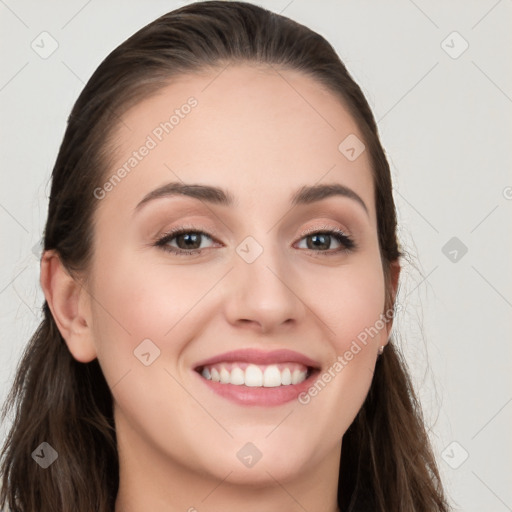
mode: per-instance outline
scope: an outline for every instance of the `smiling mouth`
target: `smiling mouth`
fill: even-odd
[[[318,369],[295,362],[289,362],[262,365],[245,362],[225,362],[201,366],[195,369],[204,379],[222,384],[229,384],[254,388],[274,388],[299,384],[306,380],[319,371]]]

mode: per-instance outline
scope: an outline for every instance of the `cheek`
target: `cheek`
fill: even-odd
[[[135,345],[146,338],[164,339],[177,323],[183,317],[191,310],[208,288],[204,280],[205,274],[185,266],[167,266],[164,262],[149,265],[142,257],[138,258],[133,256],[119,257],[112,264],[108,263],[108,258],[97,258],[102,261],[94,270],[93,294],[98,300],[94,302],[96,326],[101,328],[98,333],[100,338],[105,329],[118,333],[121,338],[129,337]]]
[[[204,282],[206,275],[184,265],[167,266],[163,263],[149,265],[142,257],[135,254],[123,254],[121,250],[114,253],[108,250],[108,246],[103,246],[103,250],[97,254],[92,271],[93,278],[91,282],[93,333],[99,360],[108,383],[113,385],[128,371],[146,369],[139,358],[140,354],[150,353],[150,357],[159,363],[178,360],[188,338],[183,331],[188,324],[189,317],[193,317],[194,308],[211,285]]]
[[[349,349],[355,339],[363,347],[374,345],[380,340],[382,336],[386,336],[385,323],[381,320],[384,316],[385,292],[384,275],[380,260],[377,256],[370,255],[359,260],[357,264],[344,266],[330,273],[326,273],[325,270],[314,273],[304,281],[304,285],[309,289],[309,296],[316,309],[315,311],[327,327],[331,342],[339,356]],[[303,295],[308,296],[306,288]]]
[[[350,425],[363,403],[372,381],[377,353],[377,348],[387,340],[386,319],[384,308],[385,296],[384,277],[380,259],[374,257],[351,267],[340,268],[335,278],[319,275],[314,278],[315,285],[316,307],[315,312],[322,321],[332,349],[332,359],[327,368],[303,396],[299,398],[299,402],[318,411],[330,411],[326,416],[324,428],[328,428],[329,421],[333,431],[342,434]]]

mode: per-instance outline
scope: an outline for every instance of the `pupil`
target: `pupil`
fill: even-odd
[[[194,249],[199,247],[200,243],[199,239],[200,235],[196,233],[194,234],[185,234],[179,235],[177,240],[178,244],[178,246],[180,246],[179,240],[180,241],[181,240],[185,241],[185,249]],[[194,247],[190,246],[194,244]]]
[[[330,235],[320,234],[316,234],[309,237],[312,239],[316,241],[311,244],[308,243],[308,248],[323,248],[328,249],[330,244]],[[316,242],[320,239],[324,240],[319,243]]]

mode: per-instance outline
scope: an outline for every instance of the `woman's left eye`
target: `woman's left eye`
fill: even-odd
[[[213,242],[214,238],[203,231],[187,229],[178,229],[174,231],[166,234],[157,241],[155,245],[167,251],[179,256],[183,256],[199,254],[206,247],[201,247],[201,242],[205,238]],[[356,245],[352,238],[338,229],[315,231],[304,235],[299,242],[306,241],[306,247],[299,247],[299,248],[321,253],[326,253],[325,256],[336,254],[343,251],[348,252],[356,248]],[[337,243],[338,247],[333,249],[331,246],[333,241]]]
[[[327,255],[344,251],[348,252],[356,248],[355,243],[352,238],[341,231],[341,230],[336,229],[332,230],[325,230],[309,233],[301,239],[306,241],[306,248],[315,252],[327,252],[328,249],[331,249]],[[330,246],[333,240],[338,244],[338,248],[326,247],[324,246]],[[317,251],[314,249],[320,249],[324,248],[327,250]]]

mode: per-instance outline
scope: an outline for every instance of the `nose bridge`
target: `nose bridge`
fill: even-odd
[[[232,274],[234,292],[229,300],[228,315],[231,322],[249,321],[260,325],[263,330],[267,331],[291,320],[297,320],[303,311],[303,306],[297,295],[293,292],[292,269],[286,259],[286,253],[280,245],[273,240],[273,232],[247,237],[236,247],[235,268]]]

